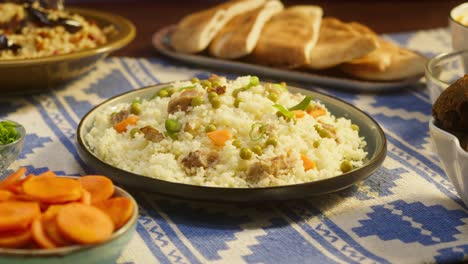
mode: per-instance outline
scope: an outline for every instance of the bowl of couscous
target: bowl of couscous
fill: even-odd
[[[111,52],[123,47],[135,37],[136,31],[134,25],[126,19],[119,16],[98,11],[78,8],[68,8],[62,11],[45,9],[35,4],[24,4],[0,3],[0,81],[2,85],[2,92],[14,93],[35,92],[53,88],[60,84],[80,76],[91,70],[97,62],[105,57]]]
[[[117,96],[95,107],[81,121],[77,131],[77,150],[84,162],[95,171],[109,176],[115,181],[125,185],[175,196],[192,199],[224,201],[285,200],[323,194],[343,189],[367,177],[380,167],[386,155],[386,142],[384,133],[374,120],[356,108],[332,97],[280,83],[261,82],[256,76],[244,76],[231,80],[218,76],[212,76],[207,80],[180,81],[143,88]]]

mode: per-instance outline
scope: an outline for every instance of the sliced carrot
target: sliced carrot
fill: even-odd
[[[50,205],[47,210],[43,213],[43,217],[47,218],[45,219],[50,219],[56,216],[57,214],[65,205]]]
[[[84,189],[82,190],[83,194],[82,192],[82,196],[79,201],[79,202],[87,205],[91,205],[91,193],[88,191]]]
[[[134,115],[130,115],[130,116],[118,123],[114,125],[114,129],[119,133],[125,132],[126,131],[128,126],[132,125],[136,125],[139,119],[138,116]]]
[[[73,244],[63,236],[60,232],[57,225],[56,218],[54,218],[47,221],[43,220],[43,222],[42,222],[45,233],[47,236],[55,245],[60,246],[65,246]]]
[[[32,235],[31,231],[28,227],[27,229],[23,230],[0,232],[0,247],[9,248],[17,248],[22,247],[30,243],[32,239]]]
[[[62,203],[66,202],[75,201],[81,198],[82,192],[81,184],[77,180],[68,178],[58,177],[36,177],[26,182],[23,186],[24,193],[31,196],[35,198],[39,201],[47,203]]]
[[[132,215],[134,208],[133,204],[131,200],[125,197],[117,197],[102,201],[101,201],[92,205],[100,209],[108,215],[109,215],[113,222],[115,230],[116,230],[125,225]]]
[[[91,206],[78,203],[71,203],[66,205],[58,212],[56,220],[60,233],[69,240],[82,244],[92,244],[104,241],[110,238],[114,229],[113,223],[109,216],[96,207]]]
[[[34,202],[27,202],[11,201],[0,203],[0,231],[15,230],[23,230],[27,228],[34,218],[40,215],[40,211],[38,203]]]
[[[93,203],[108,199],[113,195],[114,191],[114,186],[112,182],[109,178],[103,176],[97,175],[90,175],[84,176],[79,178],[79,182],[80,182],[83,188],[91,194],[91,203]]]
[[[292,110],[294,111],[290,111],[295,115],[295,117],[299,119],[300,118],[304,117],[306,113],[304,112],[306,111],[300,110]]]
[[[31,179],[36,176],[33,174],[29,174],[24,178],[11,185],[10,185],[5,189],[7,189],[17,194],[22,193],[23,193],[23,184],[27,181]]]
[[[306,156],[303,154],[302,153],[301,158],[303,162],[304,170],[307,171],[311,169],[314,169],[316,166],[315,162],[311,160]]]
[[[36,199],[33,197],[29,195],[23,193],[19,193],[17,194],[13,194],[11,198],[11,200],[20,201],[32,202],[36,202]]]
[[[34,241],[42,248],[48,249],[52,249],[57,247],[46,234],[43,227],[42,221],[42,217],[36,217],[33,222],[31,228]]]
[[[4,179],[0,182],[0,189],[5,189],[9,186],[15,183],[20,180],[21,176],[23,176],[26,172],[26,168],[22,167],[16,171],[9,175]]]
[[[56,221],[56,217],[61,208],[65,205],[51,205],[47,210],[42,216],[42,223],[44,231],[47,236],[55,245],[60,246],[64,246],[69,245],[72,243],[71,242],[64,238],[61,234],[58,228]]]
[[[326,114],[326,110],[324,108],[318,107],[316,107],[308,111],[308,114],[314,117],[315,118],[317,118]]]
[[[231,132],[227,129],[222,129],[224,130],[218,130],[210,132],[207,133],[207,135],[212,141],[215,145],[220,146],[224,146],[225,142],[232,138]]]
[[[47,171],[42,173],[36,176],[39,177],[55,177],[57,176],[53,171],[49,170]]]
[[[9,200],[13,195],[13,193],[7,190],[0,190],[0,202],[3,202]]]

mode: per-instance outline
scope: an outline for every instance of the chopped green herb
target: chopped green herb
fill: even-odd
[[[284,92],[287,92],[288,91],[286,87],[286,84],[284,83],[280,83],[282,84],[274,84],[274,87]]]
[[[309,105],[312,98],[311,96],[306,96],[300,103],[290,108],[289,107],[289,111],[298,110],[306,110],[306,109]]]
[[[287,119],[293,119],[294,117],[294,113],[291,112],[283,106],[278,104],[275,104],[272,106],[279,110],[278,111],[279,114]]]
[[[252,124],[249,134],[249,136],[252,141],[257,141],[264,137],[266,131],[266,127],[264,124],[260,123],[256,123]]]
[[[0,121],[0,144],[8,144],[13,142],[19,139],[21,136],[17,129],[18,126],[14,123],[10,121]]]
[[[188,86],[180,88],[179,87],[179,91],[188,90],[188,89],[192,89],[196,88],[196,85],[190,85],[192,86]]]

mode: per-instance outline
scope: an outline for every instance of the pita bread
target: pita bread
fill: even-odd
[[[284,8],[281,2],[277,0],[270,0],[261,7],[247,13],[236,16],[218,33],[209,46],[209,53],[213,56],[225,59],[235,59],[250,54],[256,45],[263,27],[268,20],[275,14],[279,12]]]
[[[210,9],[192,14],[186,17],[180,21],[177,27],[170,37],[171,45],[176,51],[186,53],[196,53],[205,49],[221,28],[235,16],[255,9],[264,4],[266,0],[233,0]]]
[[[373,51],[378,47],[378,43],[374,37],[356,32],[348,23],[345,23],[335,18],[329,17],[323,19],[320,28],[320,35],[316,46],[311,50],[310,57],[310,61],[306,68],[317,70],[330,68],[345,62],[348,62],[366,55]]]
[[[318,40],[319,32],[323,11],[319,6],[307,5],[302,6],[295,6],[288,8],[272,17],[265,25],[256,46],[249,59],[255,63],[277,67],[294,68],[305,65],[309,62],[310,50],[314,47]]]
[[[340,69],[344,72],[352,76],[364,79],[370,80],[387,81],[403,79],[418,76],[424,73],[425,58],[409,50],[403,48],[389,41],[384,40],[378,37],[377,34],[365,26],[358,23],[351,23],[352,28],[358,33],[374,37],[379,42],[379,48],[363,57],[341,65]]]

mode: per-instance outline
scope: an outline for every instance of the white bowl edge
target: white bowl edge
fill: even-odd
[[[431,118],[429,125],[431,140],[434,148],[442,164],[444,170],[454,186],[457,192],[462,199],[466,206],[468,206],[468,151],[463,150],[457,137],[437,127],[434,123],[434,119]]]

